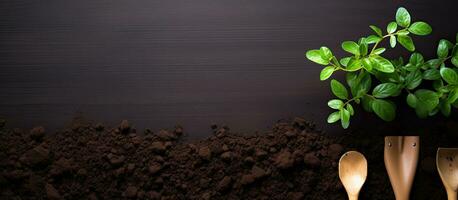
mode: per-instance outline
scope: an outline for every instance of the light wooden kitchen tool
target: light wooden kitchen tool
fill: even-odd
[[[408,200],[416,171],[418,161],[419,153],[419,148],[420,140],[419,136],[385,136],[384,158],[385,166],[387,170],[391,184],[395,194],[396,200]]]
[[[339,177],[342,183],[348,194],[349,200],[357,200],[360,191],[366,179],[367,175],[367,161],[365,157],[360,153],[356,151],[349,151],[342,155],[339,162]]]
[[[448,200],[457,200],[458,182],[458,148],[438,148],[436,156],[436,164],[439,174],[446,189],[448,197]]]

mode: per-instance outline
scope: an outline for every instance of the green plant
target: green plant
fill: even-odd
[[[432,32],[431,26],[421,21],[411,23],[411,18],[409,12],[401,6],[396,13],[396,22],[390,22],[386,28],[386,34],[378,27],[373,25],[369,26],[375,34],[361,38],[357,41],[344,41],[341,48],[352,55],[338,59],[333,54],[329,48],[323,46],[319,49],[310,50],[306,52],[306,57],[310,60],[325,67],[320,74],[320,80],[327,80],[335,71],[344,71],[346,75],[346,81],[349,91],[345,85],[334,79],[330,81],[331,91],[337,98],[329,101],[328,106],[336,111],[331,113],[327,119],[328,123],[334,123],[340,120],[343,128],[348,128],[350,124],[350,118],[355,114],[353,104],[361,104],[364,110],[368,112],[374,112],[377,116],[386,121],[391,121],[395,119],[396,111],[396,104],[390,98],[405,95],[407,104],[414,109],[418,117],[423,118],[434,115],[440,111],[444,116],[449,116],[452,106],[458,108],[458,51],[458,33],[455,44],[445,39],[440,40],[437,49],[437,57],[426,61],[422,55],[416,52],[412,53],[408,61],[404,62],[403,58],[392,60],[383,57],[386,48],[380,46],[384,40],[389,40],[389,46],[394,49],[398,43],[409,51],[414,52],[415,48],[411,35],[425,36]],[[456,67],[448,67],[451,63]]]

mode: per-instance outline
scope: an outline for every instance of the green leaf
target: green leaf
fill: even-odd
[[[357,84],[359,84],[358,79],[358,74],[355,72],[350,72],[346,74],[346,81],[347,83],[351,88]]]
[[[437,50],[437,54],[439,58],[443,58],[447,57],[448,53],[448,48],[447,41],[445,40],[440,40],[439,43]]]
[[[396,22],[390,22],[387,26],[387,31],[389,34],[393,33],[397,30],[397,26]]]
[[[364,42],[361,43],[359,47],[359,49],[360,55],[364,56],[367,55],[368,51],[368,45],[365,41],[364,39]]]
[[[410,34],[410,32],[405,30],[400,30],[396,33],[399,35],[403,35],[404,36]]]
[[[415,70],[417,71],[411,72],[406,76],[405,80],[406,88],[410,90],[412,90],[419,86],[421,84],[422,78],[422,74],[420,70]]]
[[[391,35],[390,38],[390,47],[393,48],[396,46],[396,37],[393,35]]]
[[[378,116],[385,121],[390,121],[394,120],[395,116],[396,108],[394,104],[388,101],[380,99],[374,99],[372,103],[372,108],[373,110],[376,114]]]
[[[408,63],[403,67],[401,67],[407,71],[411,72],[416,71],[419,67],[418,65],[414,65],[410,63]]]
[[[342,109],[342,107],[344,103],[342,100],[338,99],[333,99],[329,101],[328,100],[328,105],[330,108],[339,110],[341,107]]]
[[[450,92],[448,95],[447,100],[447,102],[452,103],[454,103],[458,98],[458,88],[456,87],[454,87]]]
[[[350,115],[351,115],[349,111],[345,109],[341,109],[340,112],[341,124],[344,129],[347,129],[349,127],[350,121]]]
[[[329,61],[332,59],[333,55],[329,48],[323,46],[323,47],[320,48],[320,54],[323,59]]]
[[[374,66],[373,67],[379,71],[387,73],[391,73],[394,72],[394,67],[392,63],[388,60],[380,56],[373,56],[371,59],[371,60],[374,64]]]
[[[323,65],[327,65],[329,64],[329,60],[325,60],[321,55],[321,51],[319,50],[310,50],[306,52],[306,58],[318,64]]]
[[[441,65],[443,63],[442,59],[430,59],[432,60],[427,60],[429,61],[425,62],[424,66],[426,66],[428,68],[438,68],[440,64]]]
[[[354,114],[354,110],[351,104],[349,102],[346,106],[346,109],[349,111],[351,116],[355,115]]]
[[[456,67],[458,67],[458,56],[456,56],[451,59],[452,64]]]
[[[322,81],[327,79],[332,75],[335,70],[335,67],[333,66],[330,66],[323,68],[320,73],[320,80]]]
[[[348,73],[347,72],[346,79],[347,82],[350,87],[353,97],[360,97],[367,93],[370,90],[371,86],[371,82],[372,82],[370,74],[364,71],[363,70],[360,74],[354,72]]]
[[[410,58],[409,60],[409,64],[410,63],[416,66],[420,65],[424,63],[424,59],[422,55],[419,53],[413,53]]]
[[[432,31],[432,30],[431,26],[424,22],[420,21],[421,22],[416,22],[414,23],[408,28],[409,32],[410,32],[417,35],[429,35]]]
[[[369,44],[373,44],[378,42],[381,41],[381,37],[374,35],[370,35],[370,36],[366,38],[366,43]]]
[[[433,116],[437,114],[439,112],[440,108],[439,109],[440,105],[439,103],[439,106],[435,108],[427,114],[429,115],[427,116]]]
[[[451,104],[446,101],[442,101],[444,102],[441,102],[440,106],[440,110],[443,115],[447,117],[450,116],[451,110]]]
[[[346,67],[347,66],[349,62],[352,57],[345,57],[341,59],[339,60],[341,61],[339,61],[341,65]]]
[[[449,68],[444,67],[440,69],[440,74],[445,81],[450,84],[454,85],[458,84],[458,75],[454,70]]]
[[[361,60],[355,58],[351,58],[347,64],[346,70],[347,69],[349,71],[356,71],[360,69],[361,69],[362,65],[361,64]]]
[[[458,57],[458,42],[457,45],[456,43],[454,47],[453,47],[451,56],[454,57]]]
[[[399,88],[400,90],[399,86],[393,83],[383,83],[378,85],[374,88],[374,89],[372,93],[373,96],[377,98],[385,98],[390,96],[398,92]]]
[[[439,79],[432,82],[434,83],[432,84],[434,89],[438,91],[444,86],[444,84],[442,80],[443,79]]]
[[[372,108],[372,104],[373,100],[372,98],[367,96],[363,96],[361,99],[362,104],[363,108],[366,112],[373,112]]]
[[[406,100],[408,105],[413,108],[416,108],[417,104],[417,100],[418,102],[417,98],[414,94],[410,93],[407,96]]]
[[[340,120],[340,111],[338,111],[331,113],[328,117],[327,122],[330,123],[334,123]]]
[[[384,48],[378,48],[376,49],[375,49],[373,53],[379,55],[383,53],[383,51],[384,53],[386,49]]]
[[[361,64],[362,62],[363,67],[368,71],[372,71],[373,65],[374,65],[371,58],[369,57],[362,59]]]
[[[383,36],[382,31],[381,29],[376,26],[372,25],[370,25],[370,28],[380,37],[382,37]]]
[[[367,94],[371,88],[372,80],[371,75],[368,73],[366,73],[359,77],[360,79],[360,81],[358,85],[357,84],[355,88],[356,90],[356,96],[359,97],[365,95],[363,94]]]
[[[438,70],[434,68],[430,69],[429,69],[423,72],[423,79],[428,80],[436,80],[441,78],[441,76],[439,70]]]
[[[396,20],[397,24],[401,26],[402,27],[408,27],[410,25],[411,19],[409,12],[403,7],[399,7],[396,13]]]
[[[344,41],[342,44],[342,49],[346,51],[355,55],[360,55],[359,49],[359,45],[356,43],[352,41]]]
[[[424,89],[420,89],[415,92],[415,95],[418,99],[416,108],[415,109],[417,114],[420,118],[424,118],[428,116],[430,112],[431,112],[436,108],[439,103],[439,96],[433,91]]]
[[[406,36],[399,35],[397,38],[397,41],[404,47],[408,50],[412,52],[415,51],[415,46],[412,39],[411,38],[411,37],[406,35]]]
[[[331,81],[331,89],[334,95],[341,99],[348,99],[348,94],[347,90],[343,84],[342,84],[338,81],[334,79],[332,80]]]

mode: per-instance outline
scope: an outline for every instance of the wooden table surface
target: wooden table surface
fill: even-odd
[[[201,137],[210,134],[209,126],[213,123],[226,124],[238,131],[264,130],[277,119],[300,116],[317,123],[319,127],[331,132],[342,133],[338,127],[324,124],[329,111],[325,103],[331,97],[327,82],[319,82],[320,67],[304,59],[304,51],[324,45],[331,47],[339,56],[343,54],[339,44],[345,40],[355,40],[359,37],[371,33],[368,24],[384,26],[394,18],[397,7],[402,5],[409,9],[414,20],[425,20],[433,26],[434,34],[417,41],[417,48],[428,57],[434,56],[437,42],[441,37],[452,39],[458,31],[458,16],[454,0],[438,1],[375,1],[353,0],[342,1],[278,0],[198,0],[194,1],[176,0],[136,0],[128,1],[106,0],[81,0],[77,1],[57,0],[42,1],[34,0],[1,0],[0,5],[0,115],[10,120],[12,126],[29,127],[40,124],[52,128],[60,128],[74,116],[80,114],[90,119],[110,124],[118,123],[121,119],[128,119],[139,128],[149,127],[154,129],[172,127],[177,123],[182,124],[192,137]]]

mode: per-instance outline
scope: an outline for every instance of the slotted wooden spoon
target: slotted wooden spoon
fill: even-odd
[[[419,154],[419,148],[420,140],[419,136],[385,136],[384,158],[385,164],[396,199],[397,200],[408,200],[410,195],[410,191],[412,186],[417,166]]]
[[[366,179],[367,175],[367,161],[365,157],[360,153],[356,151],[349,151],[342,155],[339,162],[339,177],[342,183],[348,194],[349,200],[357,200],[360,191]]]
[[[436,164],[439,174],[446,189],[448,197],[448,200],[457,200],[458,182],[458,148],[438,148],[436,156]]]

